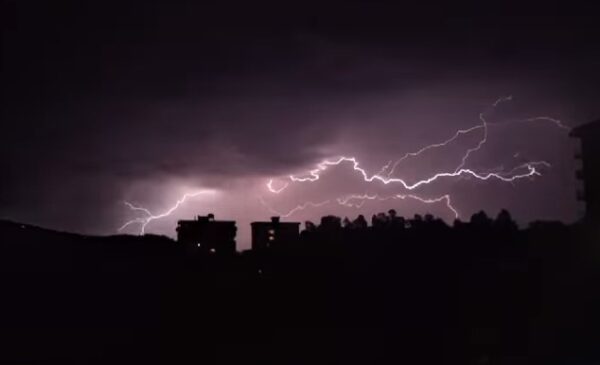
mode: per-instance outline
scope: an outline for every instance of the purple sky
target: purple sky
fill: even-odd
[[[322,173],[318,182],[292,184],[280,194],[271,194],[265,184],[272,178],[281,187],[291,174],[302,176],[323,160],[353,155],[371,175],[406,153],[451,137],[458,129],[476,126],[483,111],[491,124],[487,143],[467,160],[466,167],[479,172],[505,171],[529,161],[547,161],[553,166],[539,169],[542,175],[512,183],[463,177],[441,179],[413,192],[429,199],[449,194],[462,219],[483,208],[493,215],[505,207],[522,223],[537,219],[575,220],[582,209],[575,199],[574,154],[576,142],[550,121],[518,122],[531,117],[548,116],[573,126],[598,118],[600,47],[593,37],[599,25],[591,15],[560,16],[566,12],[547,4],[541,12],[534,4],[488,8],[478,2],[435,7],[347,4],[297,4],[210,7],[191,4],[161,5],[157,2],[80,5],[4,1],[2,13],[2,132],[0,136],[0,217],[56,228],[95,234],[113,234],[124,222],[141,216],[124,205],[124,200],[162,214],[185,193],[211,188],[215,193],[189,199],[167,218],[150,222],[146,231],[174,235],[175,220],[213,212],[219,217],[239,220],[241,248],[248,247],[248,222],[272,216],[261,200],[283,213],[306,201],[332,203],[299,212],[288,219],[302,221],[330,214],[353,217],[393,208],[404,215],[430,212],[451,221],[454,217],[444,203],[428,205],[410,199],[366,203],[359,209],[340,206],[334,200],[352,193],[388,195],[408,193],[396,184],[365,183],[346,162]],[[480,130],[459,138],[450,145],[402,162],[394,176],[415,182],[441,171],[454,171],[465,151],[476,146],[482,134]],[[510,95],[514,98],[491,108],[496,99]],[[124,232],[139,233],[139,226],[131,225]]]

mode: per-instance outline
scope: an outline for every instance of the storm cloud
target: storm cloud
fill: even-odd
[[[2,106],[0,213],[3,217],[64,229],[101,234],[111,234],[131,215],[121,203],[128,199],[158,210],[166,208],[184,189],[215,188],[221,192],[219,200],[188,205],[177,216],[155,226],[156,232],[172,234],[175,219],[211,210],[248,221],[273,214],[258,202],[262,196],[284,211],[304,201],[325,199],[346,192],[362,193],[379,187],[366,187],[340,166],[318,185],[293,187],[285,197],[268,197],[263,185],[270,179],[305,172],[324,159],[344,155],[356,156],[372,174],[388,161],[478,123],[478,116],[501,96],[514,95],[514,100],[489,115],[496,123],[543,115],[557,118],[572,126],[589,121],[599,114],[596,104],[600,50],[592,37],[598,24],[585,15],[562,18],[552,6],[533,16],[534,7],[508,8],[489,13],[469,3],[449,8],[400,7],[354,3],[322,5],[299,3],[282,8],[272,4],[249,6],[158,5],[151,2],[87,5],[8,1],[3,5]],[[547,123],[509,124],[493,127],[489,145],[469,163],[482,170],[543,158],[553,166],[534,182],[511,185],[456,179],[423,191],[432,196],[452,192],[457,205],[468,215],[478,209],[510,208],[523,222],[539,218],[573,220],[578,216],[572,158],[574,146],[564,132]],[[400,174],[410,180],[424,177],[441,168],[451,168],[462,151],[477,140],[465,138],[449,150],[407,162]],[[297,216],[306,219],[328,213],[355,215],[358,211],[326,206]],[[387,202],[369,209],[388,209]],[[416,211],[411,204],[404,214]]]

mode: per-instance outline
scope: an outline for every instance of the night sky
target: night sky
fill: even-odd
[[[430,212],[451,222],[455,217],[443,202],[426,205],[413,199],[364,202],[360,208],[342,206],[335,200],[353,194],[390,195],[410,193],[399,184],[366,183],[349,162],[330,167],[315,182],[291,183],[288,175],[303,177],[321,161],[353,156],[370,175],[376,174],[384,165],[429,144],[443,142],[459,130],[479,125],[481,112],[489,122],[487,143],[468,157],[465,167],[481,173],[506,173],[530,161],[545,161],[552,166],[538,166],[540,175],[509,183],[493,179],[483,181],[464,175],[439,179],[411,192],[429,200],[448,194],[463,220],[482,208],[492,215],[506,207],[521,224],[538,219],[572,222],[581,215],[582,207],[575,199],[576,140],[550,120],[523,121],[531,117],[551,117],[571,127],[599,118],[600,86],[600,25],[592,8],[565,8],[547,1],[534,4],[479,1],[441,5],[374,2],[317,3],[303,2],[202,4],[149,1],[129,2],[2,1],[2,12],[0,171],[0,217],[65,230],[94,234],[114,234],[126,222],[145,214],[128,208],[126,201],[158,214],[170,209],[183,194],[205,189],[211,192],[188,199],[171,216],[149,222],[146,232],[173,235],[176,220],[214,212],[218,218],[238,220],[241,248],[248,247],[248,222],[267,219],[277,211],[284,213],[305,202],[326,203],[294,213],[287,220],[316,220],[325,213],[353,217],[394,208],[404,216]],[[458,166],[465,151],[478,145],[483,129],[478,129],[444,146],[403,161],[393,175],[412,183]],[[271,193],[265,184],[272,178],[274,188],[290,185],[279,194]],[[139,233],[139,223],[124,228],[123,233]],[[498,99],[509,96],[513,98],[493,106]]]

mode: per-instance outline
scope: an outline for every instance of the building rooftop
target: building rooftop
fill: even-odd
[[[252,222],[251,225],[264,225],[281,224],[291,225],[290,224],[296,225],[300,225],[300,223],[298,222],[281,222],[279,217],[271,217],[271,220],[269,221]]]
[[[576,127],[571,130],[570,135],[570,136],[575,137],[582,137],[586,134],[591,133],[600,133],[600,118],[599,120],[593,121]]]
[[[188,220],[180,220],[179,219],[178,224],[193,224],[198,222],[225,223],[234,224],[237,222],[233,220],[215,220],[215,218],[213,214],[209,214],[206,216],[197,216],[196,219]]]

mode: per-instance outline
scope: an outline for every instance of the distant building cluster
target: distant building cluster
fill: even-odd
[[[235,252],[236,248],[236,243],[235,239],[237,231],[236,221],[223,221],[215,220],[213,213],[206,216],[199,216],[194,220],[180,220],[176,229],[178,242],[194,247],[201,253],[208,254],[231,254]],[[270,222],[255,222],[251,223],[252,231],[252,250],[263,250],[271,248],[284,247],[299,241],[300,227],[300,222],[281,222],[279,217],[272,217]]]

